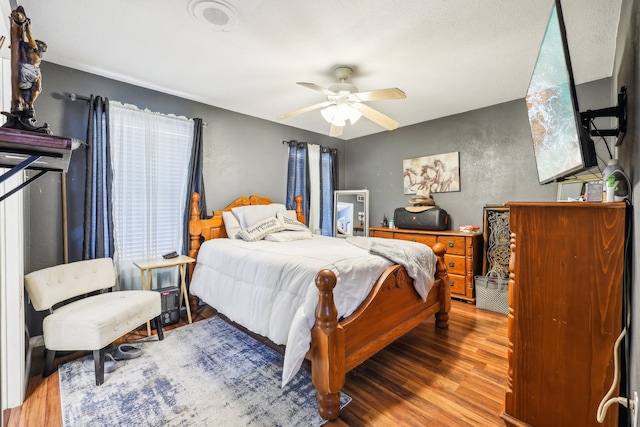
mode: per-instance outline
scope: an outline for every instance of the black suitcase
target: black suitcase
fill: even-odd
[[[410,212],[404,207],[395,209],[394,214],[394,223],[396,228],[426,230],[432,230],[439,231],[449,229],[449,220],[447,212],[443,209],[436,206],[420,212]]]

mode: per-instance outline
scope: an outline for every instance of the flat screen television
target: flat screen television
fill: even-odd
[[[540,184],[559,181],[597,165],[594,142],[590,137],[588,129],[582,125],[571,64],[560,0],[555,0],[526,95],[526,102],[534,149],[538,177]]]

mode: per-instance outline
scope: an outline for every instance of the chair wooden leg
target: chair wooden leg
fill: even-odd
[[[104,360],[106,351],[106,347],[99,350],[93,350],[94,365],[96,384],[98,386],[104,383]]]
[[[43,376],[43,378],[47,377],[53,373],[53,367],[56,351],[54,350],[50,350],[45,348],[45,363],[42,376]]]
[[[159,340],[163,340],[164,338],[163,327],[162,316],[160,315],[153,319],[152,321],[156,330]]]

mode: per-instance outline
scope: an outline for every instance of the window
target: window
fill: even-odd
[[[289,209],[295,209],[294,196],[303,196],[303,210],[308,226],[316,234],[319,229],[324,236],[333,236],[333,193],[338,181],[337,174],[337,150],[312,144],[293,140],[288,142],[289,149],[286,204]]]
[[[193,141],[194,124],[192,120],[181,117],[170,116],[141,110],[133,106],[110,101],[109,108],[109,123],[111,156],[113,171],[113,211],[115,258],[119,271],[120,289],[140,289],[140,271],[133,265],[134,261],[158,256],[173,251],[182,252],[183,223],[188,187],[189,165]],[[153,281],[157,287],[164,287],[159,282],[170,281],[172,286],[177,283],[177,270],[155,270],[154,275],[162,275]]]

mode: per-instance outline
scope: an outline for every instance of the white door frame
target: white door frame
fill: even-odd
[[[2,410],[19,406],[23,403],[26,387],[26,379],[28,374],[25,370],[25,338],[24,293],[23,278],[24,272],[24,199],[22,189],[0,203],[0,374]],[[0,94],[2,111],[9,111],[11,97],[10,60],[3,58],[0,70],[1,89]],[[0,194],[4,194],[24,182],[24,171],[12,176],[0,185]]]

